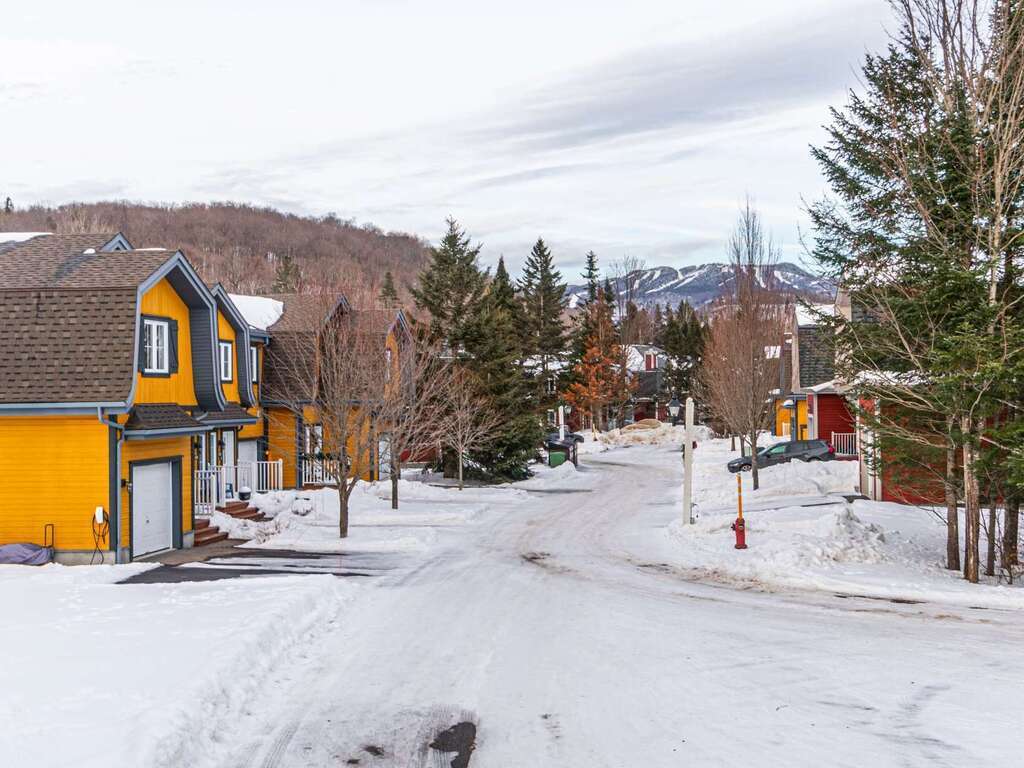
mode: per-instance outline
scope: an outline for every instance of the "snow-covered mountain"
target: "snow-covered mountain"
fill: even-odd
[[[658,267],[637,271],[630,274],[634,301],[641,306],[651,306],[655,304],[675,306],[684,299],[697,309],[705,307],[717,298],[732,281],[730,266],[721,262],[680,268]],[[812,274],[795,264],[784,261],[776,266],[775,276],[780,288],[792,291],[805,298],[831,300],[836,288],[826,279]],[[587,285],[570,285],[568,291],[571,309],[587,296]],[[615,281],[615,290],[622,291],[625,286],[625,279]]]

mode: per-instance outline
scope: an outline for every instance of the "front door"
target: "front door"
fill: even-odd
[[[173,503],[172,464],[168,462],[151,464],[133,466],[132,473],[131,514],[132,556],[136,557],[173,548]]]

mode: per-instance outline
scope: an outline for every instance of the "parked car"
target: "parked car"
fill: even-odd
[[[798,440],[774,444],[759,450],[757,454],[758,468],[789,462],[795,459],[807,462],[833,460],[835,456],[833,447],[825,440]],[[742,456],[730,461],[727,466],[730,472],[750,471],[752,467],[751,456]]]

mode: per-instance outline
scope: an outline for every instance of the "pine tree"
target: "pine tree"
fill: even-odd
[[[277,293],[290,293],[294,292],[298,289],[301,279],[301,272],[299,266],[294,261],[290,254],[286,253],[278,257],[275,273],[275,279],[273,287],[273,291]]]
[[[487,273],[480,268],[478,262],[480,247],[471,245],[470,238],[454,219],[448,218],[447,223],[448,228],[438,247],[431,248],[431,261],[419,277],[418,284],[411,292],[418,309],[425,310],[429,315],[428,336],[431,341],[444,343],[455,355],[463,354],[471,327],[475,320],[487,283]]]
[[[526,342],[526,353],[532,360],[532,372],[538,392],[538,407],[543,410],[556,399],[547,389],[548,379],[557,375],[565,358],[567,342],[563,314],[567,306],[566,287],[559,272],[554,266],[552,255],[542,239],[538,239],[525,263],[520,288],[525,318]]]
[[[391,271],[386,271],[380,293],[379,299],[381,304],[386,308],[390,308],[398,306],[399,302],[399,296],[394,284],[393,276]]]
[[[10,214],[14,212],[14,205],[11,197],[7,196],[5,199],[4,208],[4,214]]]
[[[501,421],[487,444],[471,452],[471,458],[491,480],[519,480],[529,476],[528,464],[534,458],[542,436],[539,422],[531,405],[533,393],[524,372],[522,360],[522,341],[517,328],[520,324],[521,308],[503,262],[500,258],[495,274],[481,302],[472,328],[467,336],[467,358],[461,363],[474,373],[481,386],[481,394],[487,398]]]

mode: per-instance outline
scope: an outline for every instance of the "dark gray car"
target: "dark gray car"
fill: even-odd
[[[823,461],[835,459],[834,449],[826,440],[799,440],[774,444],[758,451],[757,458],[759,468],[790,462],[795,459],[805,461]],[[751,456],[742,456],[730,461],[727,466],[730,472],[750,471],[752,467]]]

